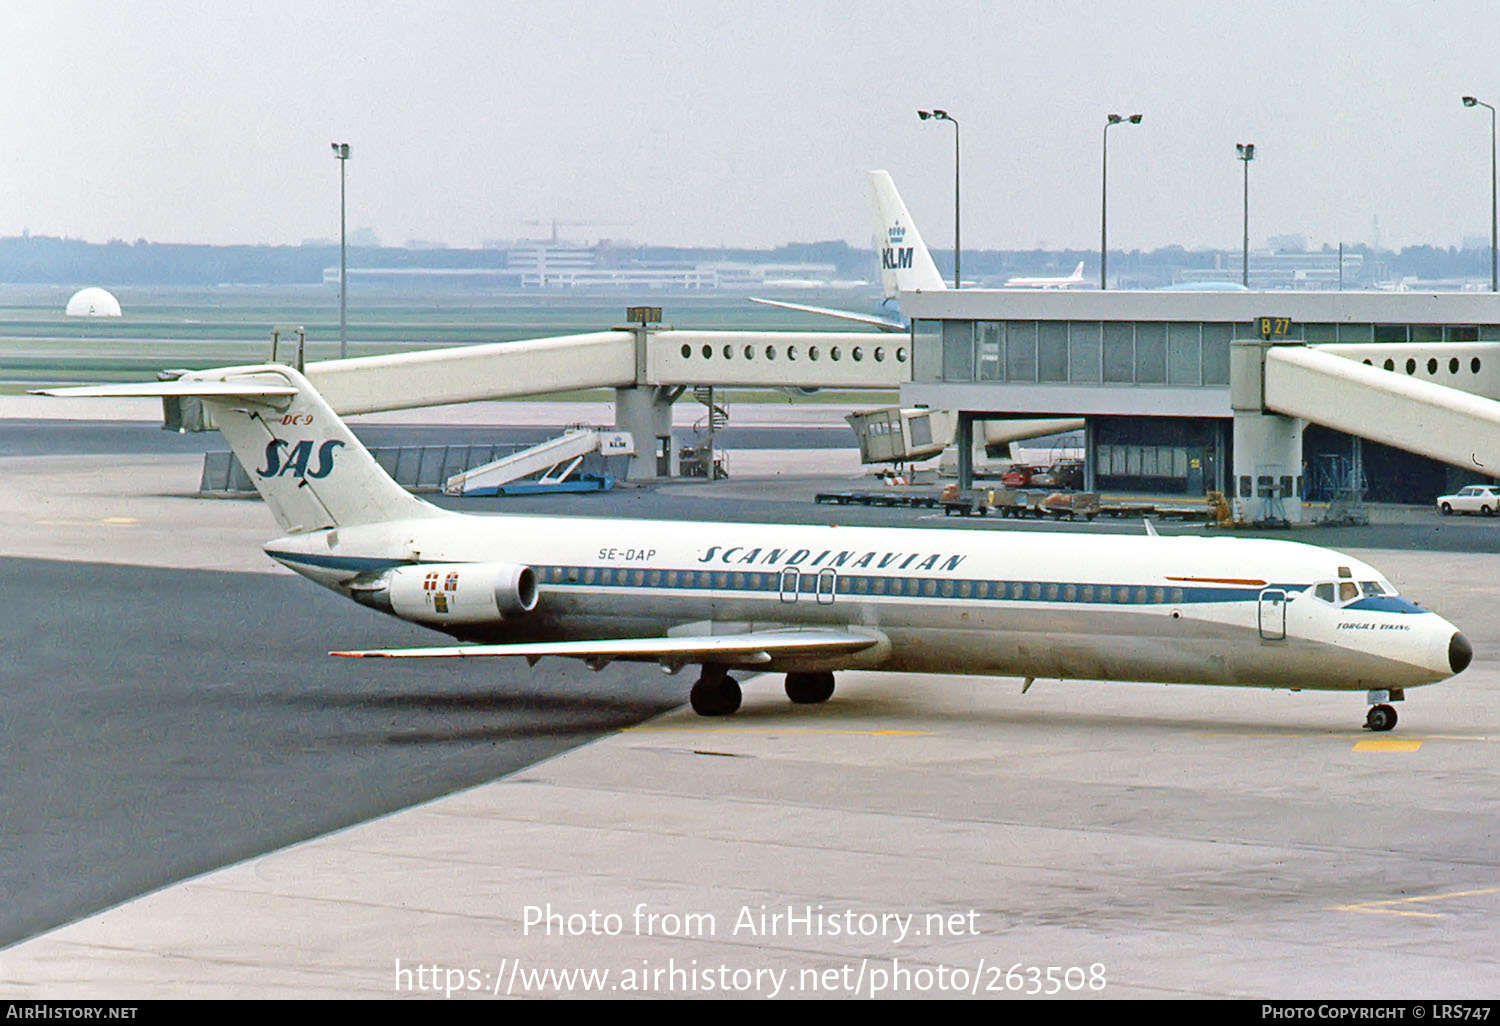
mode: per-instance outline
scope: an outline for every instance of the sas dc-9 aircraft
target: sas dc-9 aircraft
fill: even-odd
[[[741,706],[736,671],[782,672],[791,701],[816,704],[832,697],[837,670],[856,669],[1039,678],[1088,679],[1369,692],[1368,729],[1390,730],[1405,689],[1441,681],[1469,665],[1472,646],[1453,624],[1404,598],[1375,568],[1340,553],[1304,544],[1272,540],[629,520],[462,514],[434,507],[396,484],[303,376],[288,366],[271,364],[192,372],[173,382],[48,390],[45,394],[202,398],[285,534],[265,546],[267,553],[296,572],[363,605],[445,632],[461,645],[335,654],[402,658],[573,657],[597,669],[617,659],[656,663],[669,672],[698,666],[689,701],[700,715],[729,715]]]

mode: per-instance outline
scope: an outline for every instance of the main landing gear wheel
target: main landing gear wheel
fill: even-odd
[[[740,707],[742,700],[742,691],[736,680],[729,676],[721,666],[705,666],[701,675],[690,690],[690,704],[695,712],[703,716],[726,716],[735,713]]]
[[[1385,732],[1391,730],[1397,723],[1397,713],[1392,706],[1385,704],[1374,705],[1369,711],[1364,727],[1373,732]]]
[[[786,693],[792,702],[800,704],[818,704],[828,701],[835,689],[835,680],[833,672],[804,672],[800,673],[787,673],[785,680]]]

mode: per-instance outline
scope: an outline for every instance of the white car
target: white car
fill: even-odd
[[[1461,488],[1456,494],[1440,496],[1436,501],[1439,511],[1444,515],[1455,513],[1477,513],[1487,516],[1494,515],[1500,508],[1500,485],[1471,485]]]

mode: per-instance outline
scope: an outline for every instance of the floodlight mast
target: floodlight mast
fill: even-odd
[[[1492,201],[1491,234],[1491,292],[1500,291],[1500,274],[1497,274],[1497,240],[1497,228],[1500,224],[1497,220],[1497,181],[1496,158],[1496,108],[1489,104],[1472,96],[1464,96],[1461,101],[1465,107],[1481,106],[1489,109],[1491,117]]]
[[[1238,158],[1244,166],[1243,234],[1242,265],[1242,285],[1248,288],[1248,163],[1254,159],[1255,149],[1255,143],[1241,143],[1237,145]]]
[[[1132,115],[1108,114],[1103,133],[1103,151],[1101,169],[1101,206],[1100,289],[1104,291],[1107,287],[1106,269],[1107,265],[1107,152],[1108,130],[1111,126],[1122,123],[1139,124],[1143,118],[1142,114],[1137,113]]]
[[[960,166],[959,123],[947,111],[936,108],[930,111],[918,110],[919,118],[924,121],[931,120],[947,121],[953,124],[955,132],[954,143],[955,148],[954,171],[954,290],[961,288],[960,265],[961,250],[960,231]]]
[[[331,143],[332,153],[340,165],[340,359],[347,358],[347,321],[346,312],[347,278],[346,211],[345,171],[350,154],[349,143]]]

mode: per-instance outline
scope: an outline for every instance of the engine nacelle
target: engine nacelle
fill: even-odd
[[[385,574],[381,587],[355,599],[382,606],[404,619],[431,624],[477,624],[515,618],[534,609],[538,600],[535,572],[528,566],[497,563],[456,563],[452,564],[424,564],[396,568]]]

